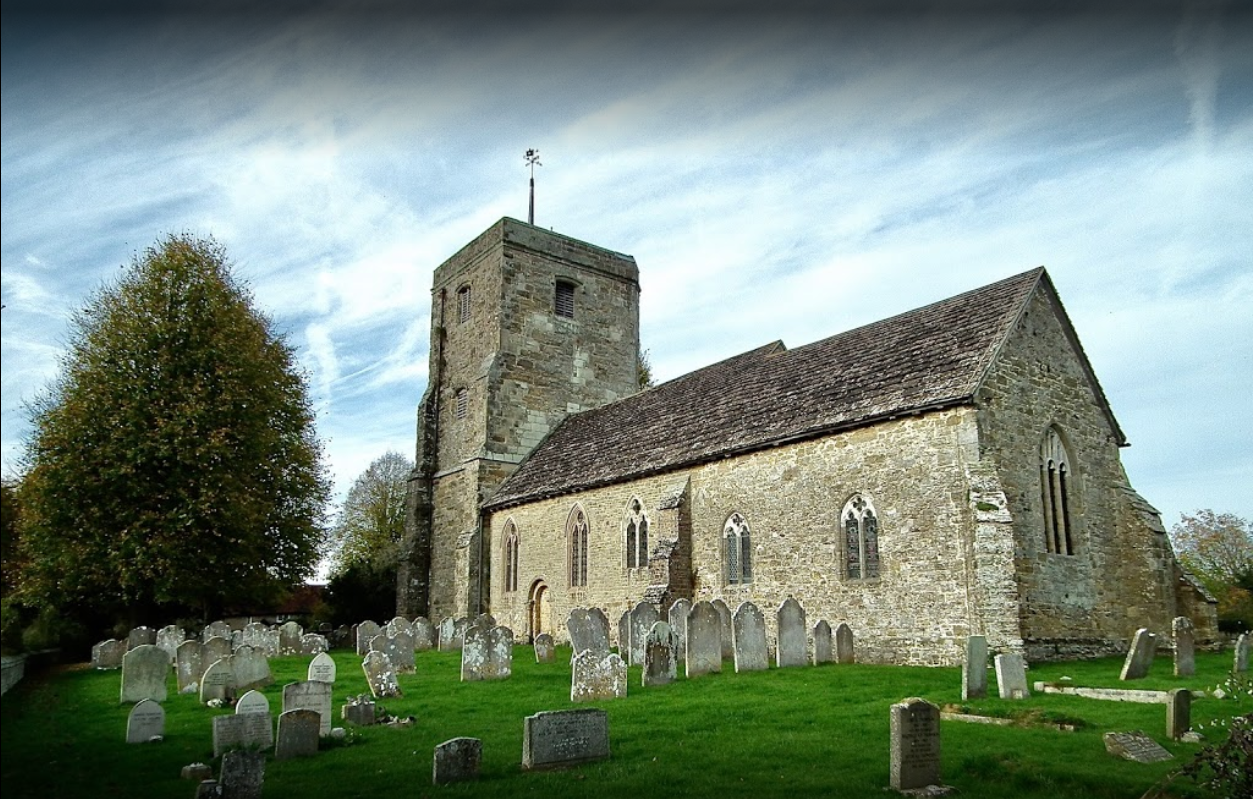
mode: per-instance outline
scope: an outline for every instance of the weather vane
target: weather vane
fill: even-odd
[[[529,224],[534,224],[534,211],[535,191],[534,170],[535,166],[543,166],[539,159],[539,150],[534,148],[526,150],[525,157],[526,163],[530,170],[530,196],[528,220]]]

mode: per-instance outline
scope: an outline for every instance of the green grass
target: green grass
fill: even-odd
[[[578,707],[569,701],[569,650],[559,648],[555,664],[535,664],[530,647],[516,648],[513,677],[500,682],[460,683],[458,653],[420,653],[415,674],[400,677],[404,697],[379,702],[390,714],[417,719],[412,725],[350,728],[349,739],[305,760],[266,763],[265,799],[328,797],[595,797],[885,797],[889,758],[889,705],[911,695],[942,705],[961,705],[959,669],[832,665],[734,675],[732,671],[645,689],[633,667],[628,698],[590,704],[608,711],[612,759],[561,771],[524,773],[520,770],[523,718],[538,711]],[[1165,706],[1033,694],[1028,700],[977,700],[964,703],[971,713],[1017,717],[1023,723],[1008,727],[945,721],[941,725],[942,776],[965,799],[1019,797],[1136,799],[1202,748],[1164,740]],[[84,666],[26,679],[3,698],[3,790],[5,798],[191,797],[195,787],[178,777],[182,766],[196,761],[211,763],[211,716],[228,711],[201,707],[194,697],[170,694],[164,742],[129,746],[124,741],[128,707],[117,703],[121,672],[97,672]],[[1175,679],[1168,659],[1160,658],[1147,679],[1119,684],[1120,660],[1037,665],[1029,679],[1055,681],[1068,674],[1078,686],[1210,689],[1228,678],[1230,654],[1199,654],[1195,678]],[[432,750],[439,743],[461,735],[483,739],[482,776],[477,782],[431,787]],[[1104,751],[1102,732],[1143,729],[1177,756],[1171,763],[1137,764],[1113,758]],[[333,653],[339,669],[333,700],[336,716],[348,697],[368,691],[357,655],[344,651]],[[1196,699],[1193,704],[1193,725],[1253,710],[1248,695],[1235,699]],[[272,659],[276,683],[264,690],[277,713],[283,684],[305,678],[308,656]],[[1214,798],[1186,779],[1172,784],[1169,796]],[[1076,723],[1074,732],[1060,732],[1047,721]]]

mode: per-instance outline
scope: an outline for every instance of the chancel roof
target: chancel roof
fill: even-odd
[[[651,475],[908,414],[969,403],[1000,346],[1013,329],[1035,288],[1043,282],[1053,299],[1057,298],[1042,267],[963,294],[791,350],[778,341],[701,369],[603,407],[571,415],[560,423],[484,506],[493,509]],[[1062,311],[1063,326],[1074,335]]]

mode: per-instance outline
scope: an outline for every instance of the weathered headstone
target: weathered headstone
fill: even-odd
[[[769,669],[769,662],[764,617],[760,610],[751,602],[745,600],[737,609],[734,615],[732,629],[735,669],[736,673]]]
[[[721,655],[722,659],[734,659],[734,646],[732,624],[733,614],[725,601],[719,598],[712,600],[711,604],[719,614],[720,622],[720,638]]]
[[[166,700],[168,692],[168,676],[171,670],[170,660],[165,651],[152,644],[142,644],[132,648],[123,655],[122,664],[120,703],[134,703],[149,698],[161,703]]]
[[[126,743],[144,743],[164,736],[165,716],[165,711],[159,703],[151,699],[145,699],[138,702],[131,710],[127,720]]]
[[[814,666],[835,661],[831,628],[827,620],[818,620],[813,629],[813,660]]]
[[[302,639],[304,635],[304,631],[301,625],[294,621],[287,621],[278,627],[279,639],[279,654],[282,656],[297,655],[302,653]]]
[[[498,626],[495,617],[490,613],[487,612],[478,614],[474,619],[468,620],[467,629],[470,624],[478,624],[481,626],[489,629],[493,627]]]
[[[356,624],[356,638],[355,642],[357,654],[363,656],[367,655],[370,651],[371,641],[380,634],[381,630],[380,626],[375,622],[371,620],[367,620]]]
[[[1174,671],[1174,676],[1193,676],[1195,672],[1195,633],[1193,624],[1187,616],[1180,616],[1173,619],[1172,624]]]
[[[318,744],[321,733],[321,715],[316,711],[304,707],[285,711],[279,715],[275,747],[275,760],[282,760],[317,755]]]
[[[835,651],[836,662],[840,664],[851,664],[856,662],[855,653],[854,635],[851,627],[846,623],[842,622],[835,628]]]
[[[629,662],[630,656],[630,610],[628,609],[619,616],[616,627],[617,645],[617,651],[624,661]]]
[[[578,702],[625,697],[627,693],[627,665],[616,652],[600,655],[590,650],[577,654],[572,662],[571,701]]]
[[[722,666],[721,633],[721,622],[719,613],[709,601],[700,601],[693,605],[688,615],[686,666],[686,676],[690,678],[704,674],[721,672]]]
[[[270,713],[271,711],[269,700],[265,695],[256,690],[249,690],[239,697],[235,704],[235,714],[250,713]]]
[[[1136,632],[1121,671],[1120,680],[1140,679],[1148,675],[1156,651],[1156,635],[1152,633],[1146,628],[1140,628]]]
[[[203,663],[209,664],[226,657],[232,654],[233,648],[231,637],[214,636],[205,640],[203,647]]]
[[[131,629],[128,636],[127,641],[128,650],[147,645],[155,645],[157,641],[156,636],[156,630],[146,626],[140,626]]]
[[[487,627],[483,623],[475,622],[465,631],[462,649],[461,681],[472,681],[506,679],[511,675],[513,635],[510,628],[501,626]]]
[[[283,712],[301,709],[312,710],[320,715],[320,735],[330,735],[332,723],[332,684],[320,681],[305,681],[287,684],[283,687]]]
[[[347,703],[341,707],[341,718],[351,723],[362,726],[368,726],[376,723],[376,705],[373,700],[365,696],[351,697]]]
[[[309,655],[314,655],[327,652],[330,648],[329,642],[325,635],[318,633],[306,633],[301,637],[300,646],[300,654]]]
[[[1142,763],[1150,763],[1168,760],[1173,758],[1172,754],[1140,730],[1128,733],[1108,732],[1103,735],[1103,740],[1108,753],[1129,760]]]
[[[1233,672],[1238,674],[1247,672],[1248,668],[1250,641],[1249,633],[1246,632],[1239,635],[1236,641],[1234,649],[1233,666]]]
[[[396,616],[387,623],[385,632],[392,635],[402,632],[412,637],[414,631],[412,622],[402,616]]]
[[[335,661],[325,651],[314,656],[307,670],[307,680],[329,683],[334,683],[336,679],[336,673],[337,667]]]
[[[241,643],[263,652],[265,651],[268,637],[269,627],[263,623],[259,622],[250,622],[243,627]]]
[[[395,635],[381,633],[373,638],[370,643],[370,651],[377,651],[387,655],[394,669],[399,673],[413,673],[415,669],[415,655],[411,635],[402,632]]]
[[[465,737],[457,737],[444,742],[436,746],[434,750],[432,780],[434,785],[438,785],[476,779],[479,773],[482,753],[482,743],[480,739]]]
[[[232,662],[237,688],[241,691],[268,686],[274,682],[265,652],[249,645],[239,646],[234,652]]]
[[[441,651],[451,651],[460,647],[460,642],[456,642],[456,620],[451,617],[446,617],[438,624],[438,649]]]
[[[657,621],[650,629],[645,639],[642,681],[644,686],[667,684],[675,681],[677,677],[678,641],[672,627],[667,622]]]
[[[589,622],[592,626],[592,630],[591,634],[604,641],[603,650],[606,654],[610,648],[610,626],[608,617],[604,610],[598,607],[594,607],[587,609]]]
[[[1166,730],[1167,737],[1173,740],[1180,740],[1189,730],[1191,726],[1190,715],[1192,696],[1190,690],[1183,688],[1177,688],[1168,692],[1168,698],[1166,716]]]
[[[601,623],[601,617],[595,615],[586,608],[576,607],[569,612],[566,622],[567,631],[570,637],[573,655],[583,651],[591,651],[601,656],[608,653],[610,649],[607,627],[603,627]]]
[[[996,655],[994,659],[994,668],[997,678],[999,698],[1004,699],[1026,699],[1030,694],[1027,682],[1023,657],[1017,653],[1005,653]]]
[[[199,697],[201,703],[207,703],[211,701],[227,701],[233,699],[238,691],[232,664],[233,656],[228,655],[208,665],[199,682]]]
[[[537,663],[554,663],[555,647],[552,636],[547,633],[542,633],[535,637],[534,644],[534,650],[535,658]]]
[[[667,612],[666,618],[675,634],[677,642],[676,652],[679,659],[686,659],[686,639],[687,617],[691,607],[691,600],[681,597],[673,602]]]
[[[914,697],[892,705],[890,711],[890,787],[898,791],[914,790],[941,784],[940,716],[938,707],[920,698]]]
[[[186,639],[186,633],[182,628],[175,625],[168,625],[159,629],[156,634],[156,645],[167,653],[172,664],[175,660],[178,646]]]
[[[121,668],[123,657],[127,650],[127,642],[114,639],[107,639],[94,645],[92,649],[92,664],[95,668],[108,670]]]
[[[962,665],[962,700],[987,697],[987,664],[988,650],[986,637],[981,635],[972,635],[967,638],[965,653]]]
[[[229,641],[232,634],[232,630],[230,626],[226,621],[218,620],[206,625],[201,635],[201,640],[205,642],[214,637],[221,637]]]
[[[582,709],[541,712],[525,718],[522,763],[522,767],[528,770],[567,766],[579,763],[609,759],[610,751],[607,713],[602,709]]]
[[[652,626],[660,620],[660,616],[656,608],[651,603],[640,601],[629,611],[628,637],[629,635],[628,649],[630,656],[629,665],[642,665],[644,660],[645,641]]]
[[[365,657],[363,663],[363,670],[372,693],[377,698],[393,697],[402,695],[398,684],[397,675],[387,655],[376,651],[370,651]]]
[[[196,693],[199,689],[199,682],[205,667],[203,655],[205,646],[197,640],[190,639],[182,642],[177,648],[175,663],[177,686],[179,693]]]
[[[268,749],[273,746],[273,717],[271,713],[252,712],[213,716],[212,731],[214,757],[219,757],[226,751],[237,748],[255,748]]]
[[[412,623],[414,642],[414,648],[416,652],[421,652],[428,651],[434,648],[435,644],[435,636],[436,632],[434,627],[426,617],[419,616]]]
[[[224,754],[221,765],[218,783],[220,787],[222,799],[261,799],[264,777],[266,756],[264,751],[231,751]]]
[[[804,666],[808,664],[808,648],[806,612],[795,598],[788,597],[776,611],[777,633],[776,663],[778,667]]]

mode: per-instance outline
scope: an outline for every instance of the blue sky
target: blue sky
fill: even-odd
[[[213,13],[179,11],[183,3],[110,4],[108,13],[5,3],[2,35],[2,98],[3,465],[12,474],[29,428],[22,405],[56,373],[70,313],[141,250],[169,231],[215,236],[300,354],[339,491],[389,448],[413,457],[415,408],[426,383],[430,274],[446,257],[502,216],[527,217],[526,148],[539,148],[536,224],[635,256],[642,272],[642,340],[662,381],[775,339],[797,346],[1042,265],[1048,268],[1131,446],[1122,453],[1132,483],[1171,522],[1202,507],[1253,517],[1253,451],[1249,411],[1253,380],[1253,13],[1233,3],[928,3],[899,1],[820,11],[829,4],[775,5],[768,15],[749,3],[671,3],[632,11],[577,13],[551,5],[425,5],[421,14],[381,1],[352,7],[286,1],[264,16],[245,3],[215,3]]]

